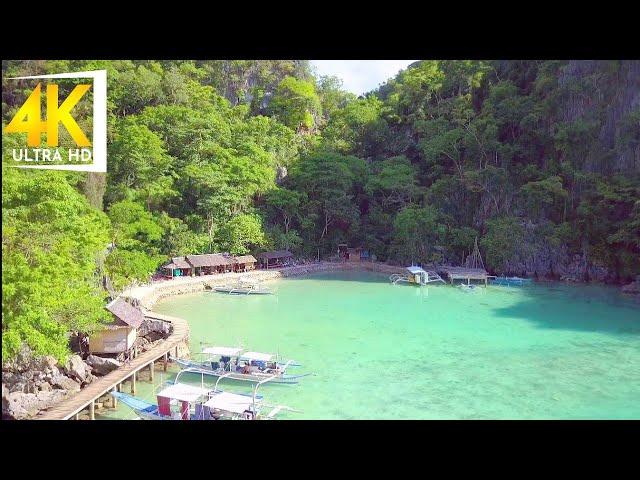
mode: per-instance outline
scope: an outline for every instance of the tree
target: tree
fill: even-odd
[[[524,232],[520,220],[515,217],[499,217],[487,221],[487,233],[482,238],[480,243],[485,251],[485,258],[487,267],[493,271],[499,273],[509,273],[509,262],[513,257],[523,240]]]
[[[322,112],[321,103],[313,83],[289,76],[283,79],[279,84],[272,99],[269,107],[271,114],[288,127],[296,130],[302,127],[309,129],[313,129],[317,124]]]
[[[435,250],[440,236],[444,234],[444,229],[438,219],[438,211],[433,207],[428,205],[423,207],[409,206],[401,210],[397,215],[393,224],[394,228],[392,250],[396,258],[404,261],[417,262],[428,262],[436,260],[438,256]]]
[[[235,255],[240,254],[245,254],[254,249],[267,245],[267,240],[263,230],[261,218],[254,214],[242,214],[236,216],[224,225],[219,232],[219,244],[224,251],[228,251]]]
[[[68,331],[90,331],[106,321],[108,316],[104,308],[105,293],[100,286],[97,272],[104,257],[109,238],[109,222],[105,215],[90,206],[86,199],[67,182],[65,173],[44,171],[21,171],[3,166],[2,297],[2,354],[3,362],[15,356],[24,343],[38,355],[53,355],[63,362],[68,353]]]
[[[293,221],[299,214],[301,204],[306,201],[306,196],[303,192],[299,192],[282,188],[278,188],[268,192],[265,196],[265,202],[268,207],[278,213],[274,217],[283,222],[284,233],[288,234]]]

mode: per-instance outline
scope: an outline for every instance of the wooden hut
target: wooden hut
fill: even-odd
[[[233,259],[220,254],[204,254],[200,255],[187,255],[186,259],[193,267],[195,275],[206,275],[220,273],[224,273],[233,271],[235,263]]]
[[[119,297],[107,305],[106,309],[113,314],[113,320],[111,324],[107,325],[102,329],[94,332],[89,336],[89,349],[90,353],[119,353],[128,351],[133,345],[137,337],[137,328],[144,322],[144,315],[139,309],[134,307],[123,299]]]
[[[359,262],[369,258],[368,252],[361,247],[348,247],[347,244],[338,244],[338,253],[341,260],[347,262]]]
[[[233,257],[234,263],[234,271],[239,272],[245,272],[249,271],[254,270],[257,262],[256,258],[251,255],[245,255],[241,256]]]
[[[165,276],[171,278],[183,276],[188,276],[192,275],[193,271],[193,266],[185,259],[187,258],[180,256],[182,257],[173,257],[171,261],[167,264],[162,267],[165,272]]]
[[[264,252],[258,255],[257,257],[261,267],[266,269],[279,267],[287,264],[289,260],[293,257],[292,253],[286,250],[281,250],[279,251],[274,251]]]

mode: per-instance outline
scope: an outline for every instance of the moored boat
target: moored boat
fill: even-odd
[[[181,383],[174,383],[163,388],[157,395],[157,405],[140,398],[120,392],[110,392],[114,397],[131,408],[140,419],[147,420],[239,420],[274,419],[278,413],[284,410],[296,411],[283,405],[266,405],[263,401],[263,397],[256,394],[258,385],[255,386],[252,394],[240,394],[217,390],[217,385],[212,389]],[[263,412],[264,407],[272,407],[272,410],[265,414]]]
[[[260,382],[267,379],[270,383],[287,384],[296,384],[299,379],[311,374],[286,374],[288,368],[300,365],[291,360],[280,360],[273,354],[258,352],[243,352],[243,348],[231,347],[214,347],[203,348],[200,355],[204,357],[202,360],[176,359],[176,361],[183,369],[181,373],[192,373],[216,377],[222,377],[234,380],[253,382]]]
[[[407,273],[405,274],[394,274],[389,277],[389,279],[393,284],[404,283],[419,285],[426,285],[430,283],[439,282],[445,283],[443,279],[434,271],[427,271],[417,266],[406,267]]]
[[[245,284],[239,283],[234,285],[227,285],[217,286],[213,287],[213,291],[221,293],[236,295],[265,295],[274,294],[271,290],[265,287],[255,284]]]

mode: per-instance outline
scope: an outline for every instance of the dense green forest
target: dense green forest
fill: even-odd
[[[102,279],[106,273],[117,290],[136,280],[145,281],[169,255],[225,251],[237,254],[284,247],[308,258],[333,254],[339,242],[367,248],[381,261],[463,263],[477,237],[489,271],[580,280],[625,281],[640,273],[640,61],[420,61],[362,98],[346,92],[336,77],[316,77],[307,61],[73,61],[3,61],[3,77],[101,69],[108,70],[108,175],[25,170],[7,167],[9,148],[25,145],[22,136],[3,131],[34,85],[22,81],[9,85],[3,80],[2,279],[2,330],[3,362],[13,357],[24,342],[39,354],[66,356],[68,331],[89,331],[105,319]]]

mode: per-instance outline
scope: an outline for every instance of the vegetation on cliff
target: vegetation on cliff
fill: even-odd
[[[337,242],[364,245],[381,260],[462,263],[477,236],[488,266],[493,272],[624,280],[640,273],[640,62],[490,61],[424,61],[416,63],[377,90],[359,98],[343,90],[338,78],[316,78],[306,61],[73,61],[3,61],[3,77],[99,69],[108,69],[108,173],[105,180],[100,175],[18,170],[5,166],[10,146],[22,144],[18,135],[3,134],[3,361],[13,356],[24,342],[39,353],[65,357],[67,331],[92,329],[104,319],[101,274],[107,272],[117,290],[135,279],[145,281],[169,255],[226,251],[239,254],[266,248],[287,248],[304,255],[334,253]],[[11,85],[3,82],[3,128],[23,102],[33,85],[21,81]]]

